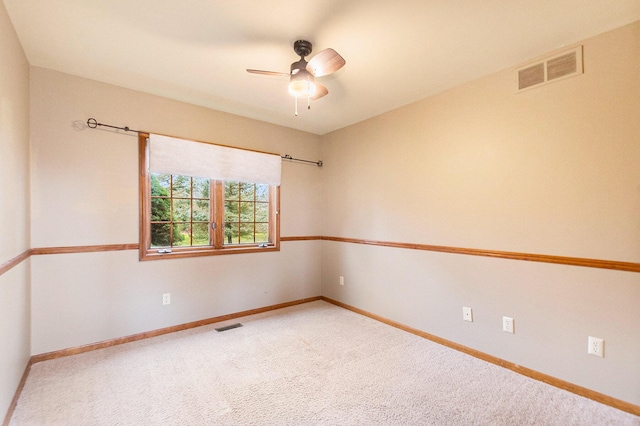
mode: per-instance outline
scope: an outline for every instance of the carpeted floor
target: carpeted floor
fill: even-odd
[[[640,425],[640,418],[528,378],[322,301],[317,301],[284,309],[37,364],[33,366],[9,425],[399,425]],[[214,328],[240,321],[244,326],[218,333]]]

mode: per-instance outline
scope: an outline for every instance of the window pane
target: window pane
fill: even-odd
[[[191,191],[191,178],[187,176],[174,175],[172,185],[172,197],[183,197],[187,198],[190,197]]]
[[[192,226],[193,231],[192,236],[193,240],[191,245],[196,246],[209,245],[209,223],[194,223]]]
[[[225,228],[224,244],[239,244],[239,223],[225,223]]]
[[[173,221],[191,221],[191,203],[189,199],[174,199],[173,202],[173,218],[172,216]]]
[[[268,224],[264,223],[257,223],[255,226],[255,242],[258,243],[269,242],[268,229]]]
[[[255,225],[252,223],[241,223],[240,226],[240,243],[253,243],[255,242],[254,235]]]
[[[171,176],[166,174],[151,174],[151,196],[170,196],[170,190]]]
[[[173,237],[172,246],[187,246],[191,245],[191,240],[189,224],[187,223],[175,223],[173,226],[173,232],[172,239]]]
[[[194,221],[209,221],[209,200],[195,200],[193,204],[193,208],[192,219]]]
[[[255,221],[258,222],[268,222],[269,214],[269,207],[268,203],[256,203],[255,208],[256,209],[255,214]]]
[[[151,223],[151,247],[165,247],[170,246],[170,224],[157,224]]]
[[[153,197],[151,200],[151,221],[157,222],[158,221],[170,221],[170,205],[171,203],[169,198],[160,198]]]
[[[269,201],[269,186],[265,184],[257,184],[256,187],[256,201],[260,201],[267,202]]]
[[[240,183],[240,200],[247,201],[254,201],[255,199],[255,184],[249,183]]]
[[[252,202],[240,202],[240,222],[253,222],[254,220],[254,208],[255,204]]]
[[[236,200],[238,199],[239,189],[239,183],[237,182],[225,182],[225,200]]]
[[[261,184],[229,182],[225,182],[225,209],[224,213],[225,223],[225,231],[224,244],[250,244],[269,241],[269,218],[270,214],[269,195],[270,186]]]
[[[208,199],[209,197],[210,180],[206,178],[193,178],[193,198],[203,198]]]
[[[238,209],[239,211],[239,203],[235,201],[226,201],[225,204],[225,212],[224,217],[225,222],[238,222],[239,220]]]

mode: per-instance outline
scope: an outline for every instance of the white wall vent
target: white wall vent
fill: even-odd
[[[583,73],[582,45],[574,48],[527,65],[517,69],[517,92],[541,85],[578,75]]]

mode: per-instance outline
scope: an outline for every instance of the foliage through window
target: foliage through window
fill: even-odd
[[[210,181],[207,179],[176,175],[158,174],[151,174],[151,247],[186,246],[205,246],[211,244],[209,229],[210,225]]]
[[[269,185],[259,184],[236,182],[224,182],[224,244],[268,243],[269,239]]]

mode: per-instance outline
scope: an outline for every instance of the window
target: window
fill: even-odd
[[[165,167],[150,167],[150,146],[148,135],[140,134],[139,144],[140,154],[140,260],[167,258],[279,250],[279,187],[268,183],[246,182],[238,180],[226,180],[153,171],[154,168],[166,169]],[[181,169],[183,162],[178,158],[180,165],[174,168]]]

